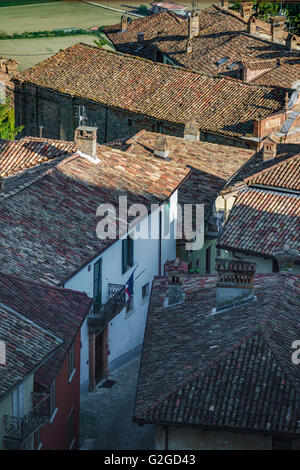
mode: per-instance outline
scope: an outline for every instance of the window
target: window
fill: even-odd
[[[69,351],[68,367],[68,371],[69,377],[70,378],[73,372],[74,368],[74,351],[75,347],[74,343],[73,343]]]
[[[132,127],[132,119],[128,119],[128,127]]]
[[[94,308],[95,312],[99,311],[101,306],[102,300],[102,259],[99,259],[94,265],[94,273],[93,290]]]
[[[70,448],[75,438],[74,421],[74,408],[73,408],[70,413],[68,419],[68,447]]]
[[[278,273],[279,271],[279,265],[278,260],[274,259],[272,261],[272,272],[274,273]]]
[[[170,229],[170,201],[168,201],[164,206],[164,237],[168,236]]]
[[[50,391],[50,416],[52,417],[56,409],[56,381],[55,381],[51,384]]]
[[[122,274],[124,274],[129,268],[133,266],[134,263],[133,258],[133,252],[134,254],[133,247],[133,240],[131,237],[127,236],[127,238],[122,240]]]
[[[145,299],[149,294],[149,283],[145,284],[142,288],[142,299]]]
[[[211,270],[211,246],[209,246],[206,250],[206,274],[210,274]]]

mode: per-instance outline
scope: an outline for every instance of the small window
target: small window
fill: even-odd
[[[146,298],[149,294],[149,283],[145,284],[142,288],[142,299]]]
[[[68,419],[68,446],[69,448],[72,444],[75,438],[74,419],[74,408],[73,408],[70,413]]]
[[[133,125],[132,119],[128,119],[128,127],[132,127],[132,123]]]
[[[50,391],[50,416],[52,416],[56,408],[56,381],[55,381],[51,384]]]
[[[75,346],[74,348],[74,343],[73,343],[69,351],[68,371],[69,377],[70,377],[74,369],[74,352]]]
[[[134,251],[133,241],[134,241],[131,237],[127,236],[127,238],[122,240],[122,273],[124,274],[129,268],[133,266],[134,263],[133,258]]]

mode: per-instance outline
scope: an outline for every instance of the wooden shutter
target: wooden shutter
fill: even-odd
[[[128,240],[128,264],[130,267],[133,266],[134,262],[134,241],[133,239],[129,237]]]
[[[102,259],[99,259],[94,265],[94,285],[93,289],[94,307],[96,311],[99,310],[102,302]]]
[[[127,270],[128,252],[128,240],[127,238],[122,240],[122,274],[124,274]]]

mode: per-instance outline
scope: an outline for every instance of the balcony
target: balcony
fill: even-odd
[[[27,439],[42,426],[49,421],[49,395],[44,393],[40,393],[32,392],[32,408],[30,412],[21,418],[4,414],[4,435],[3,437],[5,446],[9,450],[23,449]]]
[[[108,301],[104,304],[98,304],[94,302],[88,314],[88,324],[90,332],[100,331],[105,328],[105,324],[112,320],[125,306],[125,286],[120,284],[114,284],[108,283]]]

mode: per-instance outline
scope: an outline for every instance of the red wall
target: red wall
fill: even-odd
[[[80,399],[80,330],[75,341],[74,364],[76,371],[71,382],[68,382],[68,354],[56,379],[56,408],[58,409],[55,417],[52,423],[48,423],[40,429],[40,441],[42,444],[41,450],[63,450],[68,449],[68,417],[73,407],[74,407],[74,427],[75,443],[71,449],[78,449],[79,443],[79,421]]]

